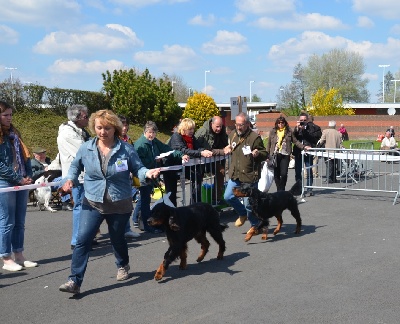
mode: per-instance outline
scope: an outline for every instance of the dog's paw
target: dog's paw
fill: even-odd
[[[267,234],[262,234],[261,239],[262,240],[267,240]]]

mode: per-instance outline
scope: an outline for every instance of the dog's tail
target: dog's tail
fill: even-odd
[[[224,231],[229,227],[227,224],[221,223],[219,225],[222,233]]]
[[[295,196],[297,196],[301,195],[302,191],[302,182],[301,180],[297,180],[296,182],[289,191],[291,193]]]

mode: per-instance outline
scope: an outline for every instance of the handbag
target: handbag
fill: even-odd
[[[268,168],[273,168],[277,167],[277,155],[278,154],[274,153],[269,157],[269,159],[267,163]]]
[[[268,192],[274,180],[274,173],[267,165],[265,162],[261,171],[261,176],[258,183],[258,190],[262,192]]]

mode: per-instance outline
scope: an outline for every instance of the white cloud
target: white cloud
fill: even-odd
[[[324,16],[318,13],[310,13],[303,15],[295,14],[289,19],[280,19],[280,20],[267,17],[263,17],[257,20],[254,24],[255,26],[266,29],[274,29],[297,30],[306,30],[337,29],[343,29],[347,27],[338,19],[334,17],[330,16]]]
[[[0,45],[1,43],[6,44],[16,44],[18,41],[19,34],[16,31],[9,27],[4,25],[0,25]]]
[[[355,41],[339,36],[332,37],[321,32],[309,31],[305,31],[297,38],[291,38],[283,43],[274,45],[269,49],[268,58],[275,62],[276,65],[281,66],[289,65],[292,66],[299,62],[305,62],[308,58],[310,54],[323,54],[335,48],[343,49],[356,52],[363,56],[365,60],[376,59],[396,60],[399,52],[400,52],[400,39],[388,38],[386,44],[377,43],[373,43],[369,41],[353,42]]]
[[[374,0],[353,0],[353,8],[356,12],[360,12],[372,16],[376,16],[387,19],[400,19],[400,1],[396,0],[382,0],[378,1]]]
[[[69,21],[75,20],[79,19],[81,7],[77,1],[71,0],[67,1],[61,0],[34,0],[36,1],[28,0],[0,0],[0,5],[2,13],[0,19],[0,21],[7,21],[38,26],[62,25]]]
[[[375,26],[374,22],[368,17],[364,16],[359,16],[357,22],[357,26],[363,28],[371,28]]]
[[[231,32],[224,30],[219,30],[217,34],[212,41],[203,44],[202,47],[203,52],[210,54],[221,55],[236,55],[248,52],[249,49],[246,43],[247,39],[244,36],[237,32]]]
[[[73,60],[65,60],[59,59],[54,62],[48,69],[49,72],[56,74],[71,74],[86,73],[90,74],[94,73],[99,74],[97,73],[102,73],[107,70],[121,69],[124,66],[122,62],[115,60],[111,60],[104,62],[96,60],[96,61],[87,62],[80,60],[75,59]]]
[[[159,66],[162,71],[170,73],[172,72],[186,70],[191,70],[197,66],[199,60],[194,50],[188,47],[177,45],[167,46],[167,45],[163,47],[163,51],[144,51],[135,53],[133,57],[135,61],[146,66],[156,65]]]
[[[234,17],[232,19],[233,22],[236,23],[243,22],[245,20],[246,16],[242,13],[236,13]]]
[[[235,6],[243,12],[250,13],[256,15],[264,15],[266,14],[271,15],[292,12],[295,10],[295,0],[235,0]]]
[[[45,36],[45,38],[37,43],[34,47],[34,52],[42,54],[46,54],[50,55],[59,54],[67,55],[76,54],[93,53],[93,51],[98,51],[102,53],[108,52],[128,50],[132,50],[132,47],[143,46],[143,43],[129,27],[114,24],[110,24],[105,28],[92,26],[80,33],[69,33],[61,31],[51,33]]]
[[[216,19],[214,15],[213,14],[209,14],[207,18],[204,19],[202,15],[197,15],[189,20],[189,24],[194,25],[207,26],[211,26],[215,23]]]

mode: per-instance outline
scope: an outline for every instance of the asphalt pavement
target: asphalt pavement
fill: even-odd
[[[196,242],[189,242],[188,269],[178,270],[178,262],[173,262],[162,281],[154,281],[155,271],[162,260],[168,244],[164,235],[142,234],[139,238],[128,240],[131,270],[129,280],[116,282],[117,271],[105,223],[101,228],[103,235],[91,254],[81,292],[77,297],[59,291],[58,287],[68,279],[71,257],[70,243],[72,212],[62,210],[55,213],[40,211],[32,206],[28,207],[25,240],[25,257],[39,263],[39,267],[12,273],[0,269],[0,304],[3,323],[98,323],[289,323],[399,323],[400,277],[400,234],[398,204],[393,205],[393,195],[329,190],[315,190],[315,195],[298,204],[304,224],[301,235],[294,235],[295,221],[288,211],[284,211],[282,231],[274,237],[271,233],[277,222],[272,218],[268,241],[261,241],[260,236],[254,236],[248,243],[244,242],[244,234],[250,228],[247,221],[242,228],[233,227],[236,216],[231,210],[221,214],[221,221],[230,225],[224,234],[227,246],[224,260],[216,261],[217,245],[210,237],[210,250],[202,263],[195,263],[200,248]],[[293,169],[289,171],[289,179],[294,179]],[[277,190],[273,184],[271,192]]]

